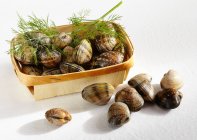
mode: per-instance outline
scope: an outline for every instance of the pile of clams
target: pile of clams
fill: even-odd
[[[38,76],[45,75],[52,75],[70,73],[77,72],[109,66],[121,63],[125,60],[125,45],[120,45],[118,41],[115,37],[105,36],[99,36],[93,40],[89,41],[88,39],[83,39],[75,46],[73,42],[75,41],[71,36],[71,34],[63,32],[60,32],[56,35],[50,37],[40,32],[28,32],[23,35],[21,34],[16,36],[11,42],[11,47],[16,50],[13,54],[15,58],[21,65],[22,72],[29,75],[34,75]],[[32,39],[30,41],[26,39],[28,37]]]
[[[177,72],[173,70],[169,70],[164,76],[160,82],[162,90],[157,93],[154,90],[154,88],[152,84],[151,85],[152,77],[149,75],[144,73],[140,74],[137,75],[133,77],[128,81],[128,85],[124,88],[118,91],[115,95],[115,102],[109,107],[108,114],[108,121],[110,125],[114,127],[121,126],[128,122],[130,120],[131,112],[135,112],[139,111],[143,107],[145,102],[151,103],[155,103],[160,107],[166,109],[173,109],[179,106],[182,98],[182,93],[178,91],[183,85],[183,83],[180,76]],[[82,98],[90,103],[97,105],[105,105],[107,104],[114,93],[114,88],[111,84],[105,83],[95,83],[84,88],[82,92]]]

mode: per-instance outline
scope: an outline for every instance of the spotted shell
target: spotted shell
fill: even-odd
[[[110,51],[112,51],[115,46],[117,43],[117,41],[115,37],[107,36],[98,36],[95,41],[95,42],[97,49],[100,53]]]
[[[74,48],[69,46],[66,46],[63,50],[63,51],[65,55],[63,58],[64,61],[70,63],[74,63],[73,57],[71,56],[73,56]]]
[[[129,110],[134,112],[138,111],[143,107],[144,103],[144,99],[142,97],[134,88],[130,87],[127,87],[117,92],[115,97],[115,101],[118,102],[122,102],[126,104],[127,104],[127,105],[129,108]]]
[[[92,68],[100,68],[113,65],[118,64],[123,62],[124,57],[122,53],[113,51],[107,51],[109,52],[105,52],[101,54],[94,59],[92,64]]]
[[[42,74],[43,76],[48,75],[54,75],[61,74],[61,72],[59,68],[53,68],[45,70],[44,71]]]
[[[183,96],[181,92],[171,89],[165,89],[161,91],[160,91],[156,94],[155,101],[158,106],[165,109],[172,109],[177,108],[180,104],[182,97]]]
[[[86,70],[82,67],[76,64],[64,62],[63,61],[60,65],[60,69],[63,74],[66,73],[70,73],[75,72],[84,71]]]
[[[72,37],[68,34],[64,32],[62,32],[58,35],[53,37],[52,40],[52,44],[60,48],[63,48],[68,45],[72,42]]]
[[[22,65],[22,72],[29,75],[33,75],[40,76],[42,74],[42,70],[35,66],[27,65]]]
[[[90,42],[87,40],[85,39],[81,41],[79,45],[75,47],[73,54],[73,59],[76,63],[81,65],[82,64],[86,63],[90,61],[92,57],[92,48]]]
[[[120,102],[116,102],[114,103],[110,106],[110,107],[108,111],[108,121],[111,126],[115,126],[115,127],[124,125],[126,123],[130,120],[130,113],[129,109],[125,103]]]
[[[49,68],[53,68],[55,67],[60,63],[61,59],[61,53],[55,50],[53,50],[49,52],[45,51],[41,51],[39,54],[40,61],[45,67]]]
[[[142,74],[139,74],[131,78],[128,82],[129,85],[135,88],[135,87],[145,81],[151,82],[152,81],[152,77],[149,75],[145,73],[140,73]]]
[[[172,89],[176,90],[180,89],[183,85],[184,84],[181,77],[178,73],[178,72],[174,70],[170,70],[165,74],[164,75],[160,83],[162,89]]]
[[[110,84],[106,83],[97,83],[90,85],[84,88],[82,92],[82,98],[91,103],[97,105],[103,105],[107,104],[111,97],[114,91],[114,87]]]

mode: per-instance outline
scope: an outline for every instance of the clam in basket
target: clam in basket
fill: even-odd
[[[55,75],[50,75],[40,76],[28,75],[22,72],[22,68],[20,63],[15,59],[13,55],[11,55],[11,58],[14,69],[17,76],[22,83],[28,88],[30,92],[36,100],[38,100],[53,97],[67,94],[72,93],[81,92],[85,86],[89,85],[94,83],[103,82],[109,83],[116,87],[124,81],[127,77],[128,73],[130,69],[133,65],[133,50],[134,52],[133,46],[128,36],[125,31],[121,28],[121,30],[120,31],[124,33],[125,41],[124,43],[126,47],[126,56],[125,61],[119,64],[114,65],[101,68],[72,73],[63,74]],[[63,32],[70,33],[72,30],[73,25],[71,24],[72,25],[68,25],[58,26],[56,27],[58,31]]]

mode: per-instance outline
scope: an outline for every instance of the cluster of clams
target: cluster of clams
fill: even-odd
[[[88,39],[82,39],[77,46],[73,46],[74,39],[72,38],[70,34],[63,32],[57,33],[59,34],[52,37],[49,37],[42,33],[38,32],[31,32],[24,35],[19,35],[15,37],[12,41],[12,46],[15,50],[14,55],[15,59],[19,61],[22,67],[22,72],[29,75],[34,75],[38,76],[43,75],[52,75],[70,73],[83,71],[91,69],[100,68],[121,63],[124,61],[125,51],[125,47],[119,43],[117,38],[113,37],[104,35],[99,36],[94,40],[89,41]],[[26,39],[28,37],[32,39],[30,41]],[[35,63],[35,57],[37,58]]]
[[[132,112],[136,112],[140,110],[143,106],[145,102],[155,103],[160,107],[167,109],[173,109],[179,106],[182,98],[182,94],[177,90],[180,89],[183,85],[183,83],[179,75],[176,71],[172,70],[169,70],[164,76],[161,81],[161,86],[163,90],[158,92],[159,93],[155,93],[153,85],[151,83],[152,78],[150,75],[146,74],[139,74],[135,76],[128,81],[128,86],[127,87],[122,89],[115,94],[115,103],[113,103],[110,107],[108,111],[108,121],[110,125],[115,126],[120,126],[124,124],[130,120],[131,111]],[[88,86],[83,89],[82,94],[82,98],[89,102],[93,104],[100,105],[104,105],[108,103],[114,92],[114,87],[111,85],[107,83],[97,83]]]

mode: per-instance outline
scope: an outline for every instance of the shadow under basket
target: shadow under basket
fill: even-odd
[[[67,94],[72,93],[80,92],[84,89],[83,88],[91,84],[95,83],[104,82],[109,83],[116,87],[120,84],[124,83],[123,82],[127,77],[128,73],[130,69],[133,65],[133,47],[131,41],[130,41],[128,36],[125,31],[121,28],[121,32],[124,33],[125,37],[126,54],[126,60],[122,63],[102,68],[101,68],[79,72],[64,74],[55,75],[39,76],[29,75],[25,74],[21,71],[21,67],[18,61],[11,55],[12,64],[13,64],[15,72],[20,81],[27,87],[35,99],[38,100],[44,99],[48,98]],[[57,26],[57,29],[62,32],[63,31],[68,33],[72,31],[72,25],[65,25],[61,26]]]

